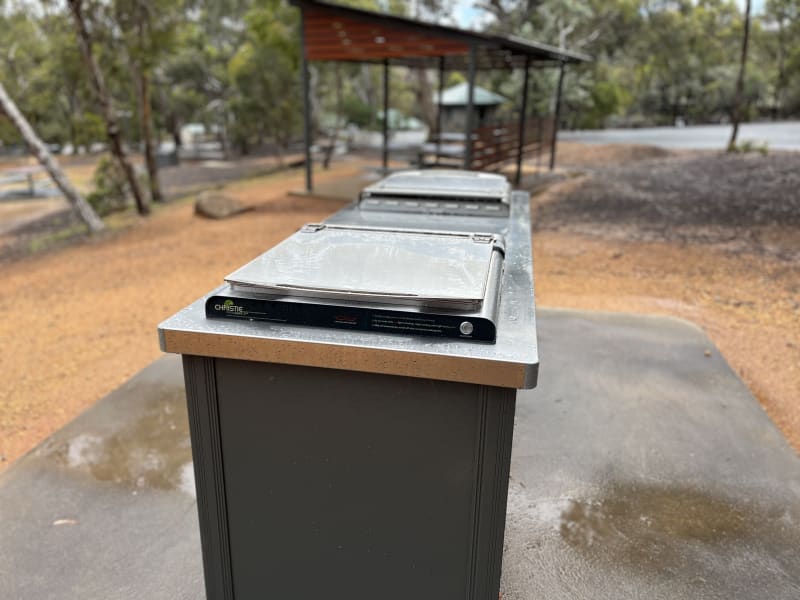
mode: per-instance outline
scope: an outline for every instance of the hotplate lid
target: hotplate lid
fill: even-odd
[[[248,292],[372,302],[419,305],[468,310],[479,308],[487,293],[490,270],[503,260],[503,238],[496,234],[448,232],[413,229],[399,229],[321,224],[308,224],[284,241],[224,278],[233,288]]]
[[[445,200],[449,199],[487,203],[501,203],[508,204],[512,187],[505,177],[497,174],[449,169],[431,169],[429,170],[412,170],[397,172],[365,188],[361,194],[361,199],[414,199]]]

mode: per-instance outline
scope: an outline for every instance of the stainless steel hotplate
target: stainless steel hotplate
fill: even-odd
[[[498,234],[466,233],[321,224],[309,224],[281,243],[225,278],[234,290],[253,293],[433,307],[460,310],[478,310],[487,296],[487,285],[498,285],[489,276],[502,268],[503,240]]]
[[[286,240],[228,276],[226,286],[206,300],[206,316],[210,318],[235,319],[410,335],[421,335],[490,342],[496,340],[496,323],[504,258],[504,240],[499,234],[471,233],[324,224],[308,224]]]
[[[434,169],[422,171],[405,171],[393,174],[366,188],[360,193],[359,208],[365,211],[377,211],[395,213],[412,213],[490,217],[507,217],[511,190],[509,182],[502,175],[456,170]]]

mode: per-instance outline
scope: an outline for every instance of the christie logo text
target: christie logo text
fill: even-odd
[[[223,311],[229,314],[243,316],[248,314],[243,307],[235,305],[232,299],[227,299],[221,304],[216,304],[214,308],[217,310]]]

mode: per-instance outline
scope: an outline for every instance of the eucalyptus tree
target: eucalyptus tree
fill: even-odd
[[[299,51],[296,35],[298,24],[297,11],[282,2],[271,0],[256,0],[244,18],[246,37],[228,64],[228,74],[234,89],[231,106],[235,121],[235,135],[238,143],[243,150],[268,138],[273,141],[280,154],[299,131],[301,102],[297,80],[299,65]]]
[[[144,156],[149,182],[151,199],[155,202],[162,202],[163,198],[159,183],[155,154],[157,147],[157,138],[154,141],[152,111],[152,82],[154,73],[160,62],[174,50],[178,25],[184,13],[181,0],[114,0],[110,11],[132,69],[133,76],[136,81],[138,100],[140,131],[144,147]]]
[[[630,57],[641,29],[643,11],[639,0],[531,0],[523,2],[511,2],[499,1],[478,3],[492,16],[488,21],[488,29],[493,32],[513,35],[534,41],[581,51],[594,57],[594,61],[588,64],[571,66],[568,70],[569,85],[565,85],[563,97],[564,118],[571,126],[588,127],[602,126],[607,117],[625,111],[633,101],[630,91],[633,82],[625,80],[631,76]],[[552,112],[552,105],[558,78],[558,69],[532,69],[530,76],[530,111],[540,115]],[[493,88],[507,97],[515,98],[520,95],[523,78],[518,74],[497,72],[488,76]]]
[[[732,127],[731,136],[727,146],[728,152],[736,150],[736,143],[740,121],[742,117],[742,110],[744,87],[744,81],[747,62],[750,30],[751,4],[751,0],[746,0],[743,28],[742,43],[738,75],[732,113]]]
[[[93,93],[106,125],[106,133],[111,153],[117,162],[123,173],[140,215],[149,215],[150,209],[141,190],[134,168],[129,159],[124,148],[123,137],[111,94],[106,84],[106,79],[101,69],[94,50],[90,26],[90,19],[86,12],[86,7],[83,0],[67,0],[68,5],[74,24],[79,45]]]
[[[225,153],[230,152],[230,131],[235,125],[232,104],[236,90],[229,72],[229,64],[246,40],[247,34],[245,15],[253,4],[253,0],[185,0],[183,7],[183,18],[175,31],[175,48],[160,62],[157,78],[161,92],[160,103],[165,111],[176,141],[179,142],[178,129],[182,123],[200,122],[218,133]]]
[[[53,118],[55,91],[52,84],[53,64],[50,60],[50,48],[37,20],[30,19],[24,11],[10,9],[4,14],[0,15],[0,79],[10,96],[24,99],[26,112],[30,123],[42,132],[47,139],[58,139],[64,136],[63,122]],[[10,122],[7,127],[0,128],[0,142],[12,143],[20,141],[19,132]]]
[[[800,46],[797,42],[800,37],[800,0],[767,0],[763,19],[770,30],[763,43],[767,46],[767,56],[768,64],[772,64],[774,72],[773,95],[774,116],[781,117],[792,107],[786,104],[795,104],[794,108],[800,107],[800,93],[796,94],[796,98],[788,98],[792,82],[796,84],[795,88],[800,88]]]
[[[48,10],[37,21],[47,45],[47,54],[39,63],[39,68],[44,70],[41,84],[47,95],[46,103],[48,119],[58,123],[59,135],[53,136],[47,128],[41,130],[49,141],[71,146],[75,152],[80,148],[89,148],[93,143],[105,141],[104,125],[102,118],[96,111],[91,90],[87,79],[80,51],[76,41],[74,28],[69,15],[60,10]],[[26,98],[26,109],[30,110],[30,104]]]
[[[57,162],[8,94],[0,81],[0,111],[7,116],[10,121],[17,129],[31,152],[45,169],[81,219],[85,222],[91,233],[96,233],[104,229],[104,225],[92,208],[75,188],[60,168]]]

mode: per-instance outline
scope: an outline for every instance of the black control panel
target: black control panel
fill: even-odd
[[[218,318],[268,322],[387,333],[432,336],[494,343],[496,338],[496,326],[491,320],[481,317],[455,315],[439,312],[388,310],[371,306],[345,306],[289,301],[270,298],[255,298],[230,295],[216,295],[208,298],[204,307],[207,318]]]

